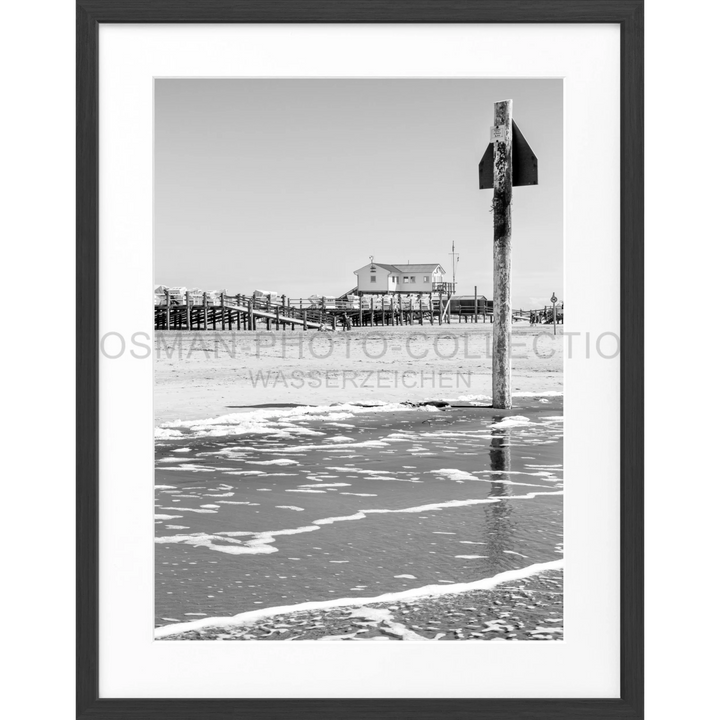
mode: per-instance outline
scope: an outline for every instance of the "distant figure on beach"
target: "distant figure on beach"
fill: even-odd
[[[351,321],[347,313],[343,313],[342,319],[343,331],[349,331],[351,328]]]

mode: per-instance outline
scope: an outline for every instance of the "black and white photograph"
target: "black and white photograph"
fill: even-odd
[[[251,4],[127,7],[122,16],[90,7],[80,51],[80,181],[86,181],[79,283],[80,325],[84,358],[99,346],[99,363],[78,369],[97,380],[96,398],[81,393],[84,483],[77,499],[83,541],[81,595],[82,707],[105,714],[121,710],[192,715],[283,712],[289,699],[310,715],[367,714],[371,698],[381,715],[412,714],[421,699],[434,699],[427,717],[460,713],[636,716],[642,677],[642,311],[642,133],[633,88],[641,87],[641,8],[569,1],[540,10],[478,3],[451,9],[434,2],[369,12],[362,4],[338,11],[303,3],[267,11]]]
[[[155,641],[564,641],[563,394],[564,330],[563,201],[563,79],[409,78],[408,79],[155,78],[154,82],[154,260],[153,317],[155,460]]]

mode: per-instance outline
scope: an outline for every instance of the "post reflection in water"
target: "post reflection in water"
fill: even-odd
[[[512,519],[512,503],[503,500],[485,505],[486,520],[488,529],[487,544],[488,563],[493,567],[494,571],[499,572],[507,568],[509,556],[504,552],[511,549],[511,543],[514,532],[514,523]],[[511,435],[509,427],[491,429],[490,454],[491,486],[489,497],[506,497],[512,495],[511,486],[506,483],[510,480],[509,472],[511,468]],[[500,416],[493,418],[493,423],[498,423],[504,418]]]

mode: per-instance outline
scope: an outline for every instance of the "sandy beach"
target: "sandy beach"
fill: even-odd
[[[155,344],[155,423],[215,417],[251,406],[279,404],[324,405],[340,402],[396,402],[491,395],[492,326],[491,322],[355,328],[349,332],[278,331],[234,332],[157,332]],[[562,325],[554,337],[552,326],[517,323],[513,330],[513,389],[522,392],[562,392]]]

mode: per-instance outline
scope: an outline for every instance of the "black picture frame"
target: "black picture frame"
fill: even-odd
[[[76,702],[77,718],[112,720],[153,717],[180,720],[295,717],[322,718],[413,718],[423,720],[474,718],[593,719],[643,717],[643,404],[643,289],[643,0],[356,0],[77,0],[77,183],[76,187],[77,337],[77,672]],[[98,268],[99,229],[98,30],[100,23],[281,23],[614,23],[621,28],[621,252],[620,256],[621,310],[620,492],[621,496],[621,643],[621,698],[615,699],[99,699],[99,553],[98,527],[99,511],[99,377]]]

